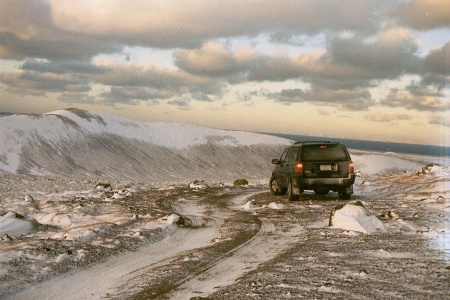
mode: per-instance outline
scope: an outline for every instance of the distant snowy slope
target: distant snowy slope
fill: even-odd
[[[77,109],[68,109],[49,113],[42,115],[13,115],[0,118],[0,172],[42,175],[85,176],[129,178],[136,178],[165,181],[173,181],[188,180],[202,176],[211,178],[230,178],[241,176],[265,177],[271,169],[270,160],[278,156],[284,147],[289,144],[288,140],[268,135],[245,132],[220,130],[185,124],[140,122],[125,118],[101,113],[95,113]]]
[[[158,122],[154,123],[148,122],[141,122],[121,117],[98,112],[92,113],[77,109],[68,109],[47,113],[46,115],[60,116],[68,119],[74,122],[82,129],[92,134],[113,133],[123,138],[140,140],[140,141],[168,148],[175,148],[179,149],[201,144],[205,144],[212,139],[217,143],[233,146],[244,146],[258,144],[286,144],[286,139],[273,136],[240,131],[232,131],[207,128],[189,124],[169,123]]]

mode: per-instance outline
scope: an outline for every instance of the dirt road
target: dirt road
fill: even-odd
[[[332,192],[326,196],[319,196],[309,193],[302,195],[300,201],[290,202],[283,197],[275,197],[269,194],[266,186],[208,188],[201,190],[179,189],[138,193],[126,201],[127,205],[140,213],[156,212],[181,216],[178,224],[161,231],[151,231],[143,243],[129,250],[102,256],[70,271],[70,264],[55,277],[29,287],[4,299],[237,299],[332,298],[361,299],[413,298],[428,299],[443,299],[449,297],[449,259],[444,246],[421,232],[426,228],[435,228],[441,223],[449,222],[435,208],[423,205],[423,199],[417,197],[423,190],[408,188],[393,193],[390,189],[395,182],[387,178],[372,185],[371,189],[353,197],[364,202],[368,213],[378,216],[385,225],[387,231],[366,235],[328,227],[328,217],[332,208],[345,202]],[[104,238],[121,239],[121,230],[106,234]],[[398,219],[388,218],[389,211],[395,211]],[[86,255],[92,256],[100,250],[94,247]],[[137,220],[132,226],[140,227]],[[436,195],[427,194],[429,199]]]

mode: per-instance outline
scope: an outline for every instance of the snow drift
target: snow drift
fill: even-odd
[[[201,174],[207,178],[230,178],[260,175],[265,178],[271,169],[270,160],[277,157],[284,147],[289,144],[288,140],[268,135],[237,131],[220,130],[185,124],[140,122],[125,118],[101,113],[95,113],[77,109],[68,109],[40,115],[13,115],[0,118],[0,171],[17,174],[69,176],[73,177],[82,176],[140,179],[159,181],[178,181]]]
[[[12,236],[16,236],[25,235],[37,231],[38,223],[34,220],[25,220],[23,216],[21,216],[14,212],[7,212],[4,216],[0,216],[0,236],[6,236],[4,235]]]
[[[367,216],[365,208],[361,205],[347,204],[335,209],[330,219],[330,226],[337,228],[365,233],[371,233],[375,232],[379,230],[384,231],[385,229],[381,221],[375,216]]]

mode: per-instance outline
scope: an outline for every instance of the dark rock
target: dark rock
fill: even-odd
[[[16,212],[11,212],[13,213],[15,218],[17,219],[21,219],[21,220],[25,219],[25,216],[20,214]]]
[[[249,181],[248,183],[248,180],[244,179],[240,178],[242,179],[236,179],[233,183],[234,186],[243,186],[248,185]]]
[[[112,189],[111,185],[108,183],[98,183],[95,187],[95,189],[101,189],[107,191],[111,191]]]
[[[332,220],[336,211],[342,209],[345,205],[346,204],[343,204],[339,205],[333,208],[331,211],[329,218],[329,226],[332,226]]]
[[[3,241],[11,241],[12,240],[12,236],[11,238],[8,234],[4,234],[1,238],[0,240]]]
[[[206,188],[208,187],[208,183],[207,185],[203,180],[195,180],[189,183],[189,188],[194,189],[199,189]]]
[[[186,222],[182,216],[180,216],[180,217],[176,223],[178,226],[182,226],[181,227],[186,225]]]
[[[426,166],[422,168],[422,170],[417,173],[419,174],[425,174],[429,173],[434,166],[433,164],[430,164],[426,165]]]
[[[34,202],[34,198],[30,195],[28,194],[24,196],[24,201],[32,203],[30,202]]]
[[[359,201],[354,202],[353,204],[361,207],[365,208],[365,207],[362,202],[358,200]]]
[[[388,211],[388,213],[389,219],[396,220],[400,219],[399,218],[399,216],[393,211]]]

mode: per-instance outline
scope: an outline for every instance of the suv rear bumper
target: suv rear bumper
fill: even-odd
[[[292,180],[293,186],[296,187],[301,187],[305,189],[317,187],[325,187],[327,186],[331,188],[336,187],[341,187],[348,186],[354,184],[355,180],[355,175],[350,175],[349,177],[345,178],[313,178],[295,177],[295,180]]]

